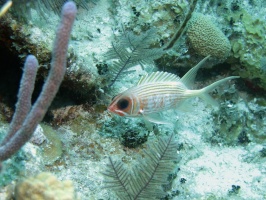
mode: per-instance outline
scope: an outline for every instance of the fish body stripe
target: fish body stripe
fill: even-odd
[[[135,116],[139,115],[140,105],[141,105],[139,101],[139,97],[138,99],[135,95],[131,95],[131,107],[130,114],[131,116]]]
[[[169,83],[161,82],[163,83],[158,82],[160,83],[155,83],[145,84],[134,87],[127,91],[128,95],[131,96],[132,101],[132,108],[130,113],[132,116],[136,116],[142,114],[147,114],[156,112],[160,112],[164,110],[167,110],[175,106],[181,101],[186,98],[186,97],[185,93],[187,89],[182,83],[178,82],[167,82]]]

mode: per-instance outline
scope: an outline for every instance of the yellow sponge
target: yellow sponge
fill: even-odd
[[[15,199],[18,200],[74,200],[75,198],[73,183],[69,180],[63,181],[58,180],[56,177],[49,173],[41,173],[37,175],[37,176],[26,179],[16,185],[15,194]]]

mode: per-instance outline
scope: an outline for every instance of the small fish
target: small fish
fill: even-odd
[[[8,1],[1,7],[0,12],[0,17],[2,17],[8,10],[12,5],[12,1],[10,0]]]
[[[231,76],[215,82],[208,86],[201,89],[195,90],[190,89],[194,81],[196,74],[198,70],[210,56],[207,56],[194,67],[187,72],[181,79],[177,76],[173,74],[165,72],[154,72],[149,75],[142,76],[137,85],[121,93],[114,98],[112,102],[108,108],[109,111],[116,114],[120,116],[129,117],[142,117],[146,120],[154,123],[163,124],[169,124],[161,117],[160,113],[167,110],[176,108],[182,104],[186,100],[192,97],[199,97],[209,103],[215,106],[218,106],[217,102],[211,97],[208,93],[220,85],[227,81],[232,79],[239,78],[239,76]]]

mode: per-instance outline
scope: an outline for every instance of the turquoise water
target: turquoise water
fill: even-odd
[[[72,4],[63,12],[67,17],[65,18],[59,13],[65,1],[13,1],[11,7],[1,14],[0,23],[0,58],[1,62],[0,87],[0,157],[2,161],[2,168],[0,176],[0,199],[166,199],[265,199],[265,157],[266,108],[265,91],[266,87],[265,58],[265,6],[263,1],[200,1],[163,0],[157,1],[138,0],[134,1],[85,0],[75,1],[77,5],[77,14],[74,18],[74,8]],[[26,75],[26,70],[21,70],[30,54],[35,56],[39,64],[31,57],[29,63],[38,68],[36,79],[30,85],[29,80],[36,75],[27,76],[23,82],[27,91],[34,86],[34,92],[24,96],[18,93],[22,74]],[[239,76],[240,78],[229,80],[208,91],[199,90],[229,76]],[[199,69],[184,76],[190,69],[209,56]],[[13,144],[19,149],[7,156],[6,149]],[[38,102],[38,97],[50,107],[47,111]],[[12,124],[18,127],[10,139],[6,139],[12,130]],[[44,82],[53,84],[44,88],[48,95],[41,94]],[[14,123],[14,112],[23,121]],[[18,99],[22,99],[22,110],[16,103]],[[170,74],[148,76],[163,71]],[[69,20],[75,18],[72,30]],[[69,30],[62,28],[57,24],[65,25]],[[61,86],[58,91],[54,89],[54,85]],[[47,87],[56,92],[54,99],[51,91]],[[62,84],[58,79],[62,71]],[[7,2],[2,0],[1,7]],[[115,109],[108,106],[113,103]],[[54,79],[47,75],[54,74]],[[24,139],[28,134],[31,139]],[[63,34],[69,32],[70,36]]]

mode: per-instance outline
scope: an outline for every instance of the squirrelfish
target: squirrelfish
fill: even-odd
[[[111,103],[108,108],[109,111],[116,114],[120,116],[129,117],[142,117],[147,120],[151,122],[164,124],[167,123],[160,115],[161,112],[178,107],[180,105],[186,100],[192,97],[199,97],[209,103],[213,105],[217,106],[217,103],[208,93],[214,89],[218,86],[229,80],[234,79],[239,77],[237,76],[232,76],[225,78],[213,83],[208,86],[201,89],[195,90],[189,89],[193,83],[198,70],[209,57],[209,56],[200,61],[195,67],[192,68],[181,78],[173,74],[165,72],[154,72],[148,75],[141,77],[137,85],[121,93],[115,97]]]

